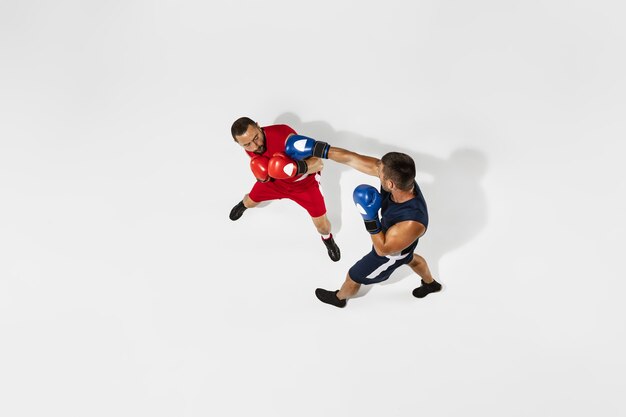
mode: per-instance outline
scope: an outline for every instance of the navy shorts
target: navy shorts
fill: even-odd
[[[398,255],[380,256],[373,250],[352,266],[349,271],[349,275],[352,280],[358,283],[367,285],[384,281],[388,279],[393,272],[399,267],[410,262],[413,258],[413,251],[403,254]]]

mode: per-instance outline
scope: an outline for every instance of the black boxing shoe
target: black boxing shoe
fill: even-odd
[[[341,300],[337,297],[338,290],[334,291],[330,291],[320,288],[315,289],[315,294],[318,299],[324,303],[333,305],[337,307],[341,308],[345,307],[347,302],[345,299]]]
[[[322,240],[325,245],[327,249],[328,254],[332,261],[336,262],[340,260],[341,254],[339,247],[338,247],[333,238],[332,234],[329,235],[331,236],[327,239],[322,238]]]
[[[431,293],[440,291],[442,289],[442,285],[435,280],[431,283],[425,283],[422,279],[422,285],[419,287],[414,289],[412,293],[415,297],[419,298],[423,298]]]
[[[239,219],[247,208],[244,206],[243,201],[240,201],[237,205],[233,207],[231,211],[229,216],[232,221],[235,221]]]

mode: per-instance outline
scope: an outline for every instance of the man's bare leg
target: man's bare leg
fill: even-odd
[[[416,253],[414,253],[413,258],[408,264],[417,275],[421,277],[422,282],[421,286],[413,290],[413,295],[418,298],[422,298],[431,293],[440,291],[442,287],[441,284],[434,280],[427,263],[425,259]]]
[[[341,300],[345,300],[353,297],[358,291],[361,285],[361,284],[357,283],[350,278],[349,274],[348,274],[341,288],[337,293],[337,297]]]
[[[338,247],[333,238],[331,231],[331,225],[329,220],[326,214],[318,217],[312,217],[312,220],[318,232],[321,236],[322,240],[326,247],[329,257],[335,262],[339,261],[341,256],[339,247]]]
[[[413,253],[413,259],[407,264],[415,273],[419,275],[424,282],[428,284],[432,283],[434,280],[431,273],[427,263],[425,259],[416,253]]]

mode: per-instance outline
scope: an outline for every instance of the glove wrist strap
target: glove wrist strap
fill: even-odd
[[[377,219],[374,220],[366,220],[364,221],[366,229],[370,234],[376,234],[380,232],[381,232],[380,221]]]
[[[322,158],[327,160],[328,156],[328,152],[330,148],[330,146],[327,142],[317,141],[314,146],[313,149],[313,156]]]
[[[296,161],[297,167],[297,171],[296,173],[297,175],[304,174],[308,171],[308,165],[306,161],[304,160],[298,160]]]

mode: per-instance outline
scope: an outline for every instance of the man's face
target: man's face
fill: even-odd
[[[384,167],[382,161],[378,160],[380,161],[377,162],[378,176],[381,182],[381,186],[385,191],[389,192],[392,191],[388,188],[387,184],[387,181],[384,176],[383,169]]]
[[[256,124],[250,124],[244,134],[236,136],[236,141],[247,151],[255,153],[260,154],[264,153],[266,149],[265,144],[265,138],[262,129]]]

